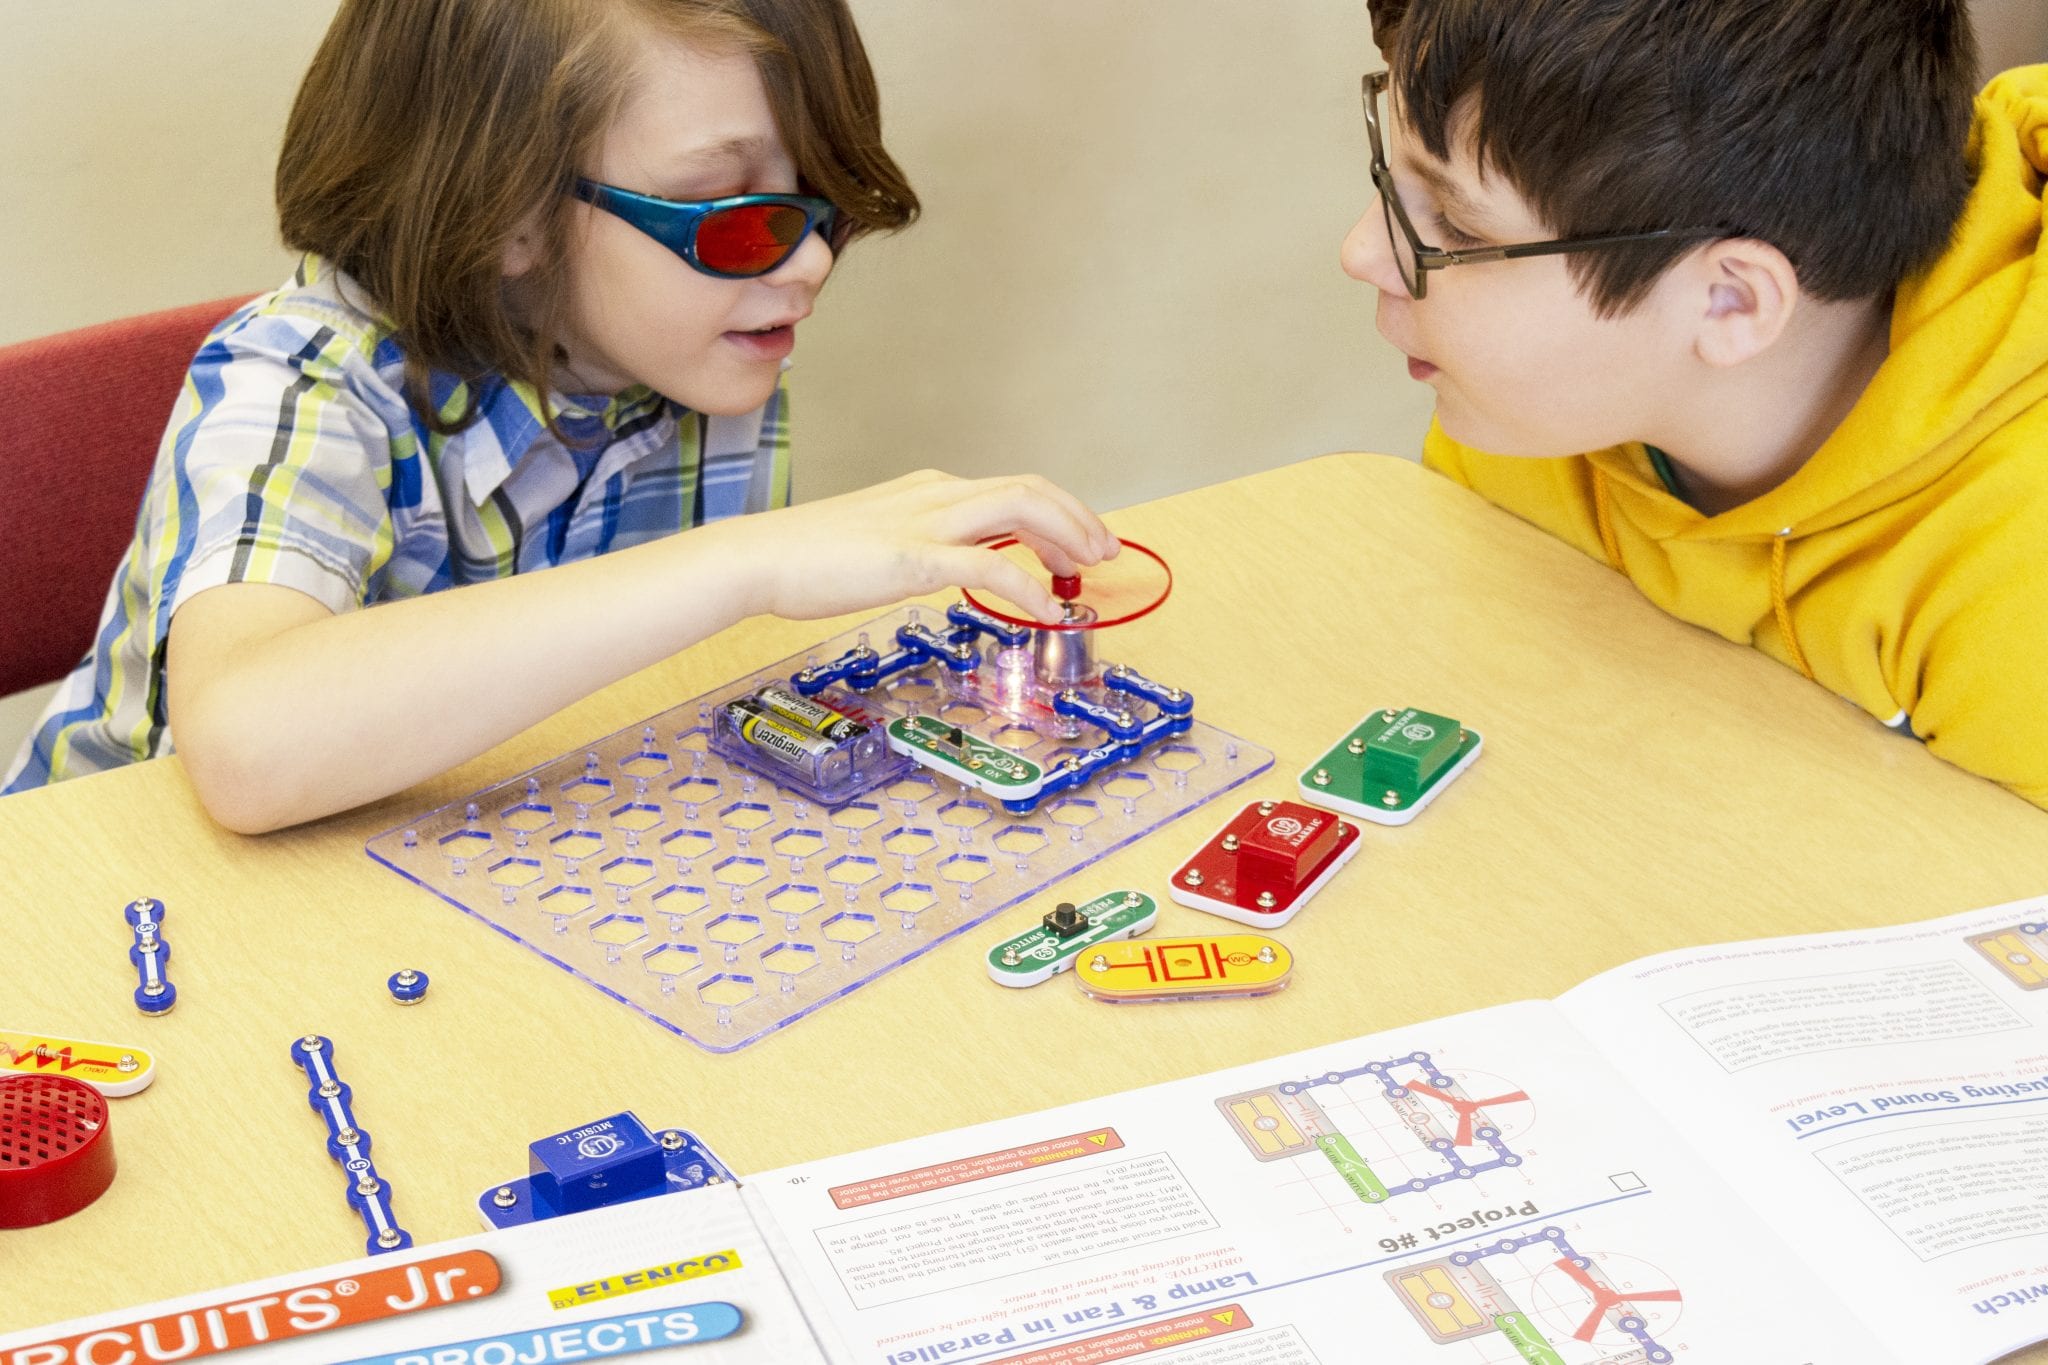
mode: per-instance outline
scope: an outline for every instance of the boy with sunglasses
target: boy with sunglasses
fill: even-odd
[[[193,361],[92,652],[66,682],[14,766],[8,791],[114,766],[176,746],[201,801],[221,823],[249,833],[299,822],[396,792],[485,750],[580,697],[754,613],[821,618],[951,586],[984,587],[1046,618],[1060,613],[1049,590],[979,541],[1014,534],[1063,575],[1116,552],[1095,515],[1041,478],[964,481],[926,472],[845,497],[791,507],[783,366],[839,252],[864,232],[907,225],[918,203],[882,144],[874,84],[845,0],[345,0],[298,94],[276,176],[283,238],[306,257],[290,282],[221,323]]]
[[[1627,575],[1651,601],[1680,618],[1764,650],[1947,759],[2048,807],[2048,252],[2041,188],[2048,165],[2048,65],[2006,72],[1973,101],[1975,47],[1962,0],[1371,0],[1375,34],[1391,69],[1365,78],[1365,114],[1377,199],[1343,243],[1344,269],[1379,290],[1378,327],[1438,395],[1424,462]]]

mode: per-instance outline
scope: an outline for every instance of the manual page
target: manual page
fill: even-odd
[[[1558,1005],[1656,1111],[1728,1175],[1747,1214],[1776,1226],[1837,1299],[1913,1361],[1986,1361],[2048,1335],[2048,898],[1900,928],[1749,942],[1666,954],[1605,973],[1563,995]]]
[[[1736,1193],[1751,1177],[1719,1158],[1711,1168],[1551,1003],[1524,1003],[1438,1021],[1244,1067],[756,1176],[746,1192],[786,1245],[778,1252],[834,1365],[1073,1365],[1130,1360],[1155,1365],[1351,1365],[1366,1360],[1436,1365],[1653,1365],[1682,1360],[1760,1365],[1928,1365],[1942,1356],[1902,1353],[1868,1335],[1845,1304]]]

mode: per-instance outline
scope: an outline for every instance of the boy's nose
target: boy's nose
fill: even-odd
[[[814,291],[822,286],[834,267],[836,256],[821,232],[814,231],[806,234],[803,243],[786,261],[762,278],[770,284],[793,284],[806,286]]]
[[[1347,234],[1340,247],[1340,262],[1346,274],[1383,292],[1406,297],[1409,293],[1396,262],[1380,197],[1375,194],[1362,215]]]

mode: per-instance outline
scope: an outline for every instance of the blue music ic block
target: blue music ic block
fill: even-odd
[[[538,1201],[560,1213],[579,1212],[660,1192],[665,1183],[665,1166],[660,1148],[636,1117],[627,1112],[530,1144],[529,1178]]]
[[[676,1128],[653,1133],[629,1110],[529,1144],[529,1176],[490,1187],[479,1196],[478,1207],[488,1226],[502,1228],[732,1180],[731,1172],[692,1134]]]

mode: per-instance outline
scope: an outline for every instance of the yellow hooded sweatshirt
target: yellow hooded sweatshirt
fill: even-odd
[[[2048,808],[2048,232],[2044,232],[2043,180],[2048,171],[2048,64],[2007,71],[1979,95],[1969,154],[1976,182],[1951,249],[1896,294],[1888,358],[1845,421],[1793,476],[1770,493],[1710,517],[1666,492],[1641,444],[1562,459],[1502,458],[1460,446],[1433,426],[1424,463],[1626,574],[1651,601],[1679,618],[1764,650],[1893,727],[1920,736],[1934,753]]]

